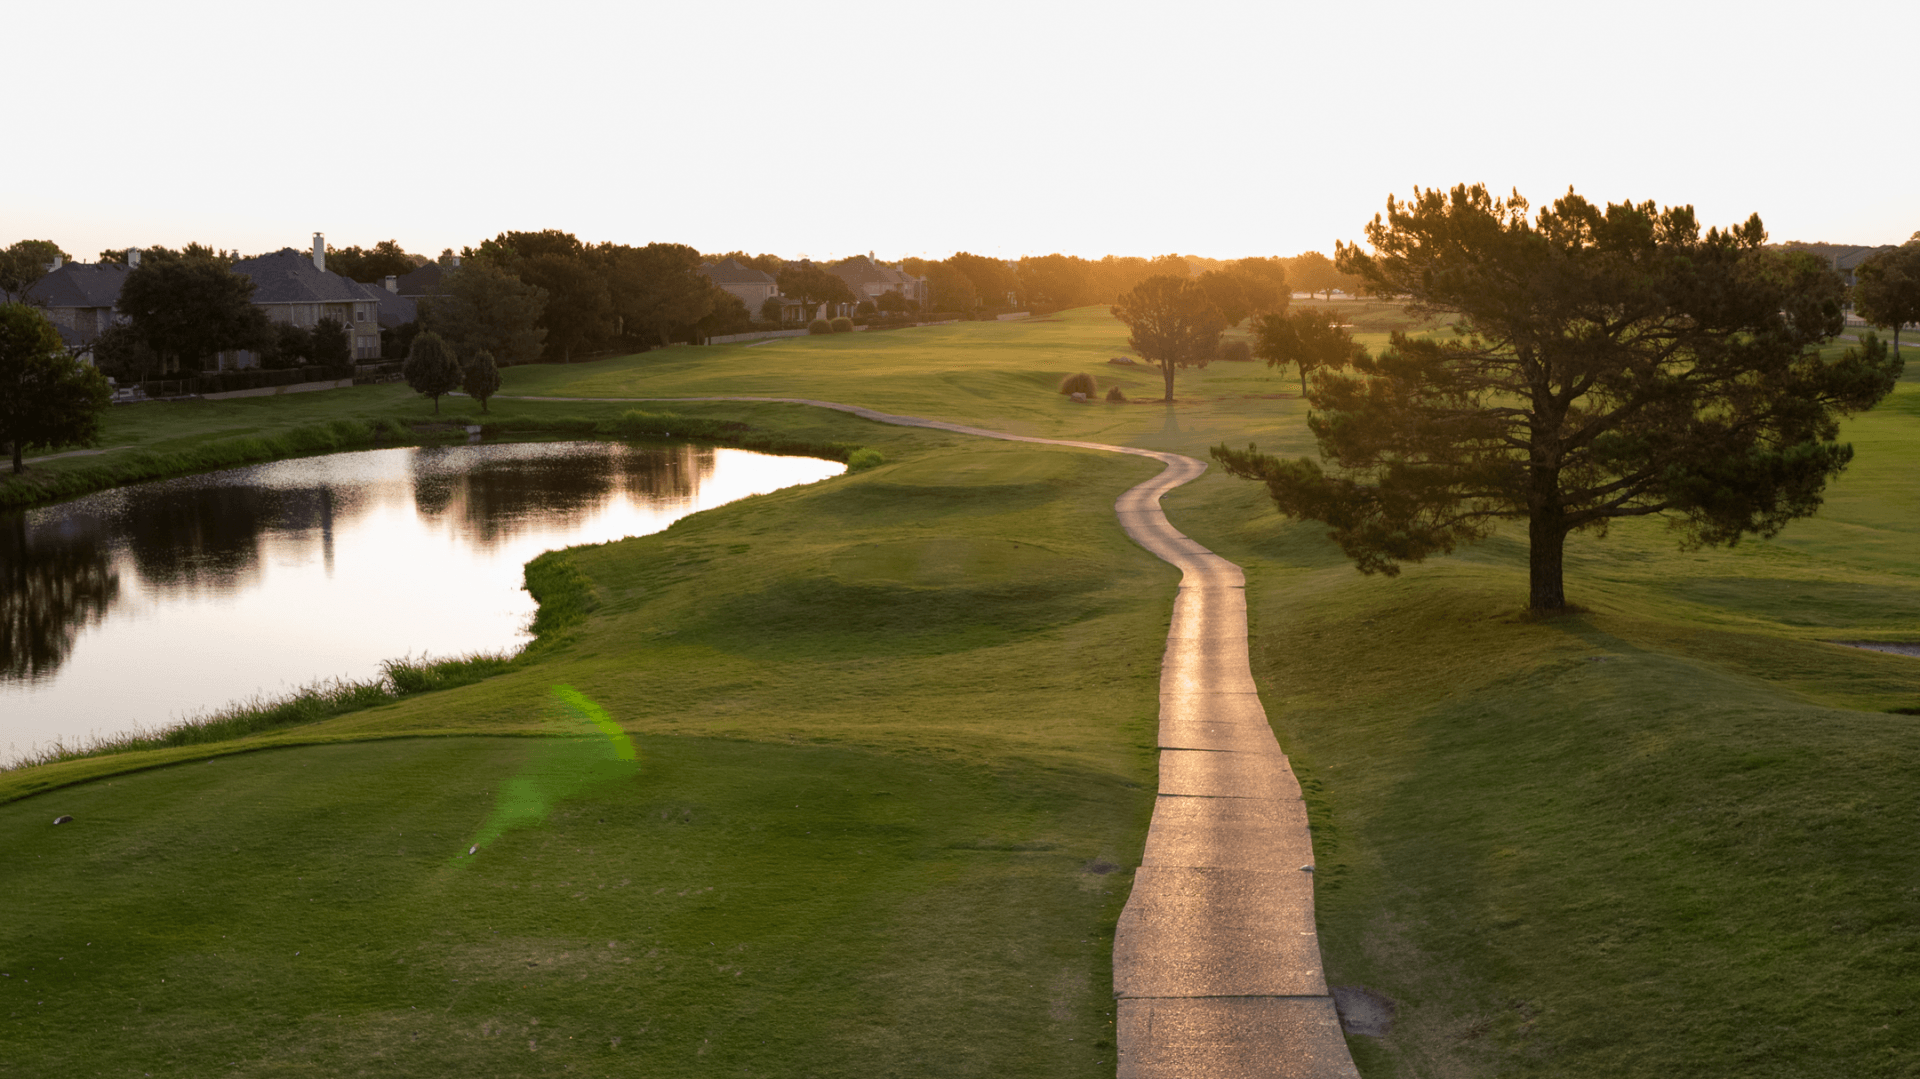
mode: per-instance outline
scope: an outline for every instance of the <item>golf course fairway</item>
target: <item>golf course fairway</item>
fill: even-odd
[[[636,408],[739,428],[743,437],[877,450],[883,463],[692,516],[660,534],[542,558],[551,617],[524,658],[483,681],[234,741],[66,760],[0,774],[0,1075],[413,1075],[1094,1076],[1114,1073],[1111,939],[1154,804],[1157,673],[1177,574],[1126,539],[1111,513],[1115,495],[1157,471],[1152,461],[877,425],[799,405],[614,401],[718,395],[808,397],[1016,432],[1200,456],[1220,442],[1311,453],[1293,372],[1228,362],[1181,374],[1176,403],[1075,404],[1052,390],[1080,370],[1136,399],[1157,396],[1157,371],[1121,364],[1125,331],[1102,307],[1035,319],[668,350],[568,366],[511,368],[486,420],[519,437],[588,432]],[[1569,541],[1566,583],[1581,614],[1525,619],[1525,535],[1515,529],[1387,580],[1358,575],[1313,525],[1279,519],[1258,487],[1211,472],[1164,499],[1173,525],[1246,570],[1253,666],[1265,709],[1308,794],[1326,978],[1394,1001],[1391,1030],[1348,1040],[1365,1076],[1902,1076],[1920,1071],[1920,717],[1920,662],[1827,642],[1920,639],[1920,381],[1911,373],[1881,407],[1846,424],[1858,456],[1817,517],[1733,549],[1681,551],[1659,521]],[[346,441],[430,417],[426,400],[386,385],[322,394],[114,410],[101,456],[46,462],[49,476],[213,445],[272,456],[325,429]],[[482,419],[471,401],[447,401],[450,420]]]

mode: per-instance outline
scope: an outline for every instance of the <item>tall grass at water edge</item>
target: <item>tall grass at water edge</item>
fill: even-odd
[[[136,751],[230,741],[273,730],[303,725],[396,701],[412,695],[468,685],[509,669],[515,657],[499,653],[473,653],[462,656],[435,660],[425,655],[384,661],[380,677],[364,680],[333,679],[314,682],[281,696],[258,695],[154,729],[91,737],[75,746],[58,741],[0,765],[0,773],[68,760]]]

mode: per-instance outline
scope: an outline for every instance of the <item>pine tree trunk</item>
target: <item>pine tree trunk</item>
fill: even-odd
[[[21,440],[15,440],[11,443],[12,459],[12,470],[15,475],[24,472],[23,453],[23,444]]]
[[[1563,555],[1567,528],[1559,510],[1543,511],[1536,509],[1529,521],[1529,563],[1530,577],[1529,610],[1537,612],[1556,612],[1566,607],[1563,578]]]
[[[434,413],[436,416],[439,414],[438,403],[439,394],[432,397],[434,408]]]

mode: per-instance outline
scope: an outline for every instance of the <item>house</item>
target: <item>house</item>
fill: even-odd
[[[444,265],[438,262],[428,262],[404,275],[388,279],[390,283],[387,287],[398,295],[413,301],[432,296],[438,293],[447,274],[460,267],[460,255],[452,255],[450,265]]]
[[[900,267],[875,261],[870,251],[869,256],[853,256],[826,268],[846,282],[858,301],[872,301],[877,303],[879,297],[890,291],[898,292],[903,298],[916,302],[924,308],[929,300],[929,287],[926,279],[905,273]]]
[[[359,361],[379,360],[381,353],[380,325],[381,291],[325,269],[325,244],[323,234],[315,232],[311,257],[291,248],[234,263],[230,269],[254,282],[253,304],[264,309],[272,322],[310,329],[323,319],[334,319],[347,327],[352,358]],[[258,366],[259,358],[250,351],[220,352],[216,366],[217,370]]]
[[[391,329],[407,323],[416,321],[418,316],[417,298],[399,294],[399,277],[388,275],[381,286],[371,288],[379,306],[378,321],[381,329]]]
[[[735,258],[729,258],[718,264],[703,264],[699,269],[714,285],[742,300],[751,316],[756,319],[760,318],[762,308],[766,301],[779,295],[777,283],[774,277],[754,267],[740,263]]]
[[[114,310],[120,291],[130,268],[138,265],[139,253],[133,250],[128,253],[130,265],[111,263],[61,263],[25,291],[27,302],[41,308],[55,325],[69,348],[81,353],[110,326],[126,320]]]

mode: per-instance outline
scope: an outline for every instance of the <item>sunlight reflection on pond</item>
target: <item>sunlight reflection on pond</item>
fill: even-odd
[[[151,726],[259,693],[276,695],[320,678],[372,678],[384,659],[425,652],[442,655],[515,649],[524,643],[534,603],[521,586],[523,564],[544,550],[657,532],[687,514],[755,494],[838,475],[841,463],[712,447],[571,442],[390,449],[299,459],[131,486],[0,518],[0,761],[43,744]]]

